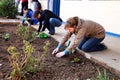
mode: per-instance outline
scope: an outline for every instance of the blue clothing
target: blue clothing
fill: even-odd
[[[99,51],[100,51],[104,50],[106,46],[100,43],[102,42],[104,38],[96,39],[98,38],[92,38],[84,37],[80,43],[78,47],[79,49],[85,51],[86,52]]]
[[[30,18],[30,20],[26,20],[31,24],[34,25],[38,23],[38,20],[36,19],[34,19],[33,15],[33,11],[30,9],[29,8],[27,13],[23,15],[22,23],[24,23],[26,21],[25,18]]]
[[[59,27],[62,23],[59,19],[54,18],[50,18],[49,20],[50,26],[50,30],[49,34],[53,35],[54,33],[55,35],[55,27]]]

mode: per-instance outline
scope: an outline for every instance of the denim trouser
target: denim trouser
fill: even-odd
[[[28,8],[28,0],[27,2],[23,2],[21,3],[22,5],[21,11],[22,10],[21,12],[23,16],[23,9],[24,7]]]
[[[59,19],[54,18],[50,18],[49,21],[50,25],[50,29],[49,33],[52,34],[56,33],[55,32],[55,27],[60,27],[62,23]]]
[[[84,51],[87,52],[97,51],[101,51],[105,49],[105,45],[101,44],[101,40],[102,42],[104,38],[96,39],[98,38],[90,38],[84,37],[80,43],[78,47],[79,49]]]

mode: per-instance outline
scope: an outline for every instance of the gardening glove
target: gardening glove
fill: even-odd
[[[26,18],[26,20],[30,20],[30,18]]]
[[[57,48],[53,50],[52,55],[56,54],[59,50],[59,48]]]
[[[53,50],[52,55],[56,54],[62,46],[60,45],[58,45],[56,49]]]
[[[56,54],[56,57],[61,57],[65,55],[68,55],[69,53],[69,51],[67,50],[62,51],[64,52],[60,52]]]
[[[65,54],[64,50],[63,52],[60,52],[56,54],[56,57],[61,57],[65,55]]]

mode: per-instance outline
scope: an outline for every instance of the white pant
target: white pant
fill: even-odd
[[[37,7],[37,2],[33,2],[33,12],[35,12]]]

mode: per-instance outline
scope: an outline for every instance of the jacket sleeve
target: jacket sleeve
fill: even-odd
[[[46,28],[50,26],[48,26],[49,24],[49,15],[45,14],[44,23],[42,30],[43,31],[45,31]]]
[[[67,32],[65,36],[64,36],[62,40],[62,41],[58,44],[62,46],[66,43],[64,42],[68,42],[66,41],[71,37],[72,33],[68,32]]]
[[[81,28],[83,29],[80,29],[75,37],[74,41],[69,45],[71,46],[69,46],[65,49],[69,52],[71,52],[73,50],[78,46],[82,39],[85,35],[85,30],[86,32],[85,28]]]
[[[42,26],[42,21],[40,21],[39,23],[38,34],[41,30]]]
[[[33,21],[34,20],[33,16],[33,12],[31,10],[29,13],[30,17],[30,21]]]

